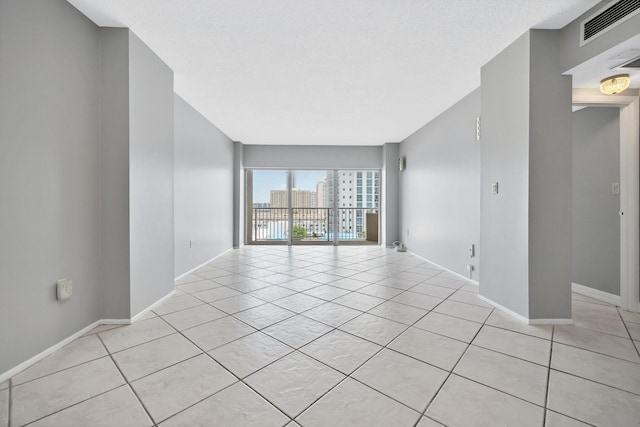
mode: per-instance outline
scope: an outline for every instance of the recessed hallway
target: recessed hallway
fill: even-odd
[[[5,425],[10,413],[11,426],[289,426],[473,426],[636,426],[640,417],[640,316],[575,294],[573,304],[575,326],[526,326],[477,299],[477,287],[414,256],[378,247],[246,247],[230,252],[176,283],[177,294],[132,326],[101,326],[0,385],[0,425]]]

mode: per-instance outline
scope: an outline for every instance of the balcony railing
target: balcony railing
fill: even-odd
[[[307,242],[315,241],[320,242],[330,242],[334,240],[334,208],[292,208],[293,220],[293,240]],[[289,208],[252,208],[252,231],[251,242],[288,241],[289,219]],[[370,230],[369,239],[367,239],[367,227],[366,214],[378,213],[376,208],[338,208],[337,226],[337,236],[339,241],[362,241],[371,240],[372,235],[377,237],[378,227],[376,220],[375,224],[375,230]]]

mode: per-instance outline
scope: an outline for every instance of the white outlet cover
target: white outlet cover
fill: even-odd
[[[57,290],[57,299],[61,301],[68,299],[72,295],[73,291],[72,281],[67,279],[61,279],[57,281],[56,292]]]
[[[612,194],[616,195],[620,194],[620,183],[615,182],[617,183],[612,183]]]

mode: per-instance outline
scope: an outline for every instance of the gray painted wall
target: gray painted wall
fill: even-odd
[[[259,168],[286,169],[290,168],[309,169],[382,169],[382,146],[289,146],[267,145],[244,145],[244,168]]]
[[[472,277],[477,280],[480,233],[480,143],[475,139],[475,118],[480,115],[480,89],[477,89],[400,144],[400,157],[406,157],[406,169],[400,173],[400,222],[401,238],[411,251],[467,277],[466,264],[473,264],[476,269]],[[468,248],[471,243],[476,244],[476,258],[468,258]]]
[[[573,113],[573,226],[573,261],[572,282],[620,296],[620,196],[612,194],[611,187],[612,183],[620,181],[620,125],[618,108],[597,108],[591,107]]]
[[[173,134],[174,106],[173,71],[133,33],[129,32],[129,110],[130,136],[129,151],[130,201],[131,311],[132,317],[174,290],[174,219]]]
[[[530,33],[527,32],[484,66],[481,71],[482,92],[481,97],[482,125],[481,150],[481,220],[480,245],[482,252],[480,259],[481,272],[480,294],[525,317],[529,317],[528,290],[528,214],[529,206],[528,191],[529,159],[529,51]],[[492,182],[499,182],[499,195],[492,194],[491,187]]]
[[[174,171],[175,275],[178,276],[204,263],[232,247],[233,201],[233,144],[231,140],[179,96],[175,94],[174,99]],[[190,248],[189,240],[193,241]]]
[[[529,318],[534,319],[571,319],[571,269],[572,247],[571,243],[572,141],[573,130],[572,121],[572,76],[563,76],[559,69],[560,57],[558,43],[560,32],[552,30],[530,30],[529,153]]]
[[[99,315],[98,174],[98,31],[96,26],[64,0],[33,1],[3,0],[0,5],[0,198],[2,205],[0,212],[0,287],[3,293],[0,299],[0,373],[8,370],[97,320]],[[65,302],[56,302],[54,285],[59,278],[73,279],[74,295]]]
[[[571,78],[560,74],[559,67],[558,31],[544,30],[530,30],[482,68],[481,215],[482,279],[480,283],[480,294],[529,319],[567,319],[571,317],[571,158],[572,136],[571,109]],[[492,194],[491,185],[498,181],[499,194]]]
[[[246,239],[244,222],[245,218],[244,199],[245,201],[245,183],[244,156],[245,147],[241,142],[235,141],[233,143],[233,247],[238,248],[244,244]]]
[[[130,265],[129,224],[129,51],[129,31],[124,28],[99,28],[100,64],[100,82],[99,91],[100,113],[100,153],[99,157],[100,169],[100,215],[100,284],[100,317],[104,319],[130,319]]]

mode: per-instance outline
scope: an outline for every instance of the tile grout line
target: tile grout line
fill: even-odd
[[[553,355],[554,339],[553,341],[555,330],[555,325],[552,325],[551,338],[549,357],[548,361],[546,386],[544,403],[543,420],[542,427],[546,425],[547,414],[549,398],[550,384],[551,367]]]
[[[495,309],[492,309],[480,328],[478,330],[474,336],[467,345],[465,350],[458,359],[454,365],[449,371],[447,376],[440,386],[436,392],[428,402],[418,421],[413,426],[416,427],[422,419],[424,417],[425,417],[428,410],[431,405],[439,395],[445,385],[449,380],[453,374],[453,372],[464,356],[465,356],[474,340],[479,334],[486,324],[486,321],[491,315]],[[435,420],[439,423],[441,421]]]
[[[637,345],[635,345],[633,337],[628,327],[627,323],[622,316],[620,312],[621,308],[617,307],[616,308],[619,316],[631,341],[631,343],[636,350],[636,352],[640,358],[640,350]],[[632,323],[634,322],[629,322]]]
[[[127,377],[125,376],[120,367],[116,362],[111,353],[102,339],[102,337],[98,336],[102,344],[107,352],[110,359],[118,371],[125,382],[126,386],[128,386],[147,415],[152,422],[155,427],[158,424],[155,419],[151,414],[148,409],[142,401],[139,395],[131,385]]]

